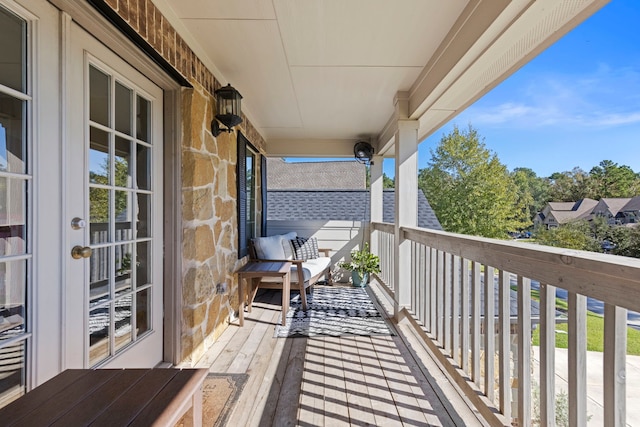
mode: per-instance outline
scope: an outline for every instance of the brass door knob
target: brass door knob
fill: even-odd
[[[92,250],[90,247],[86,246],[85,247],[79,246],[75,246],[72,248],[71,255],[73,259],[89,258],[92,254]]]

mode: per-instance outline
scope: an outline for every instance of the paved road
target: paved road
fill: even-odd
[[[602,301],[587,297],[587,310],[588,310],[597,314],[604,315],[604,304]],[[633,311],[628,311],[627,322],[629,326],[640,330],[640,313]],[[556,293],[556,297],[566,301],[568,297],[568,291],[557,287]],[[539,282],[531,280],[531,288],[537,290],[540,288]]]

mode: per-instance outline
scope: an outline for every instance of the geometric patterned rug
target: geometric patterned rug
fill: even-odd
[[[394,335],[384,318],[378,310],[366,288],[354,287],[326,286],[314,286],[312,294],[307,294],[308,311],[303,311],[299,293],[291,299],[289,310],[286,317],[286,326],[276,325],[274,337],[284,338],[291,337],[333,336],[352,335],[364,336],[381,335]]]

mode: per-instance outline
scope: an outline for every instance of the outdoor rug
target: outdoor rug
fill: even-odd
[[[332,286],[315,286],[312,294],[307,294],[308,310],[303,311],[299,293],[292,298],[290,304],[285,326],[277,325],[275,329],[274,337],[284,338],[289,337],[335,336],[350,335],[366,336],[377,335],[393,335],[393,333],[365,288]]]
[[[248,374],[216,374],[210,373],[205,379],[203,386],[203,396],[202,413],[203,419],[202,425],[208,427],[218,427],[225,426],[230,412],[238,398],[248,378]],[[183,420],[177,424],[177,426],[184,426]]]

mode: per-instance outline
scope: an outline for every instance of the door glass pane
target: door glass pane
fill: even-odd
[[[136,287],[141,287],[146,285],[151,282],[151,270],[150,265],[151,257],[151,242],[141,242],[137,244],[136,271]]]
[[[142,141],[149,142],[150,128],[150,102],[143,98],[138,95],[137,98],[137,124],[136,128],[137,130],[136,137]]]
[[[97,123],[107,126],[109,126],[110,92],[110,77],[91,66],[89,70],[90,88],[90,120]]]
[[[136,178],[137,182],[137,188],[144,190],[150,190],[150,181],[149,179],[151,171],[150,165],[151,160],[150,153],[150,148],[147,147],[141,144],[137,144],[136,157],[136,166],[137,174]]]
[[[114,155],[115,159],[115,185],[120,187],[131,188],[132,186],[132,181],[130,161],[131,155],[131,141],[120,137],[116,137],[115,142],[115,151]]]
[[[111,353],[110,338],[110,327],[111,321],[110,308],[109,303],[99,308],[89,311],[89,364],[92,366],[109,357]]]
[[[151,288],[147,288],[136,293],[136,328],[137,336],[139,336],[146,332],[150,330],[151,320]]]
[[[133,294],[129,294],[115,301],[115,344],[116,350],[120,349],[128,344],[132,341],[132,312]]]
[[[2,366],[2,374],[0,377],[0,407],[5,406],[19,397],[25,394],[26,390],[25,386],[26,382],[26,372],[24,363],[25,359],[26,345],[25,341],[19,341],[4,347],[0,348],[0,366]]]
[[[89,178],[91,183],[107,185],[109,184],[110,169],[109,154],[109,134],[106,132],[97,128],[91,127],[90,132],[89,170]]]
[[[149,194],[137,193],[137,223],[136,227],[137,231],[137,238],[148,237],[150,236],[149,230],[150,220],[150,204],[151,198]]]
[[[0,341],[13,338],[26,331],[26,311],[25,307],[26,303],[26,260],[0,262]]]
[[[26,91],[25,77],[26,77],[25,67],[26,49],[25,43],[26,37],[26,23],[14,15],[0,7],[0,50],[2,58],[0,61],[0,84],[22,92]]]
[[[26,245],[26,184],[25,180],[16,178],[0,177],[0,255],[18,255],[26,253],[27,248]]]
[[[132,236],[131,207],[131,200],[133,193],[124,191],[115,191],[115,224],[116,228],[115,241],[131,240]]]
[[[109,202],[110,190],[102,188],[89,188],[90,206],[90,244],[106,243],[110,240],[109,219],[110,204]]]
[[[131,290],[132,263],[133,257],[132,248],[132,244],[126,244],[124,245],[119,245],[115,247],[115,286],[116,294],[118,295]]]
[[[90,282],[89,286],[90,294],[90,306],[94,306],[108,301],[110,295],[109,278],[111,277],[110,270],[110,248],[107,247],[92,248],[92,254],[90,258]]]
[[[115,87],[115,129],[120,132],[131,135],[132,107],[132,91],[124,86],[120,82],[116,82]]]
[[[26,173],[26,158],[25,153],[26,131],[25,112],[26,102],[0,93],[0,171],[5,171],[17,173]]]

